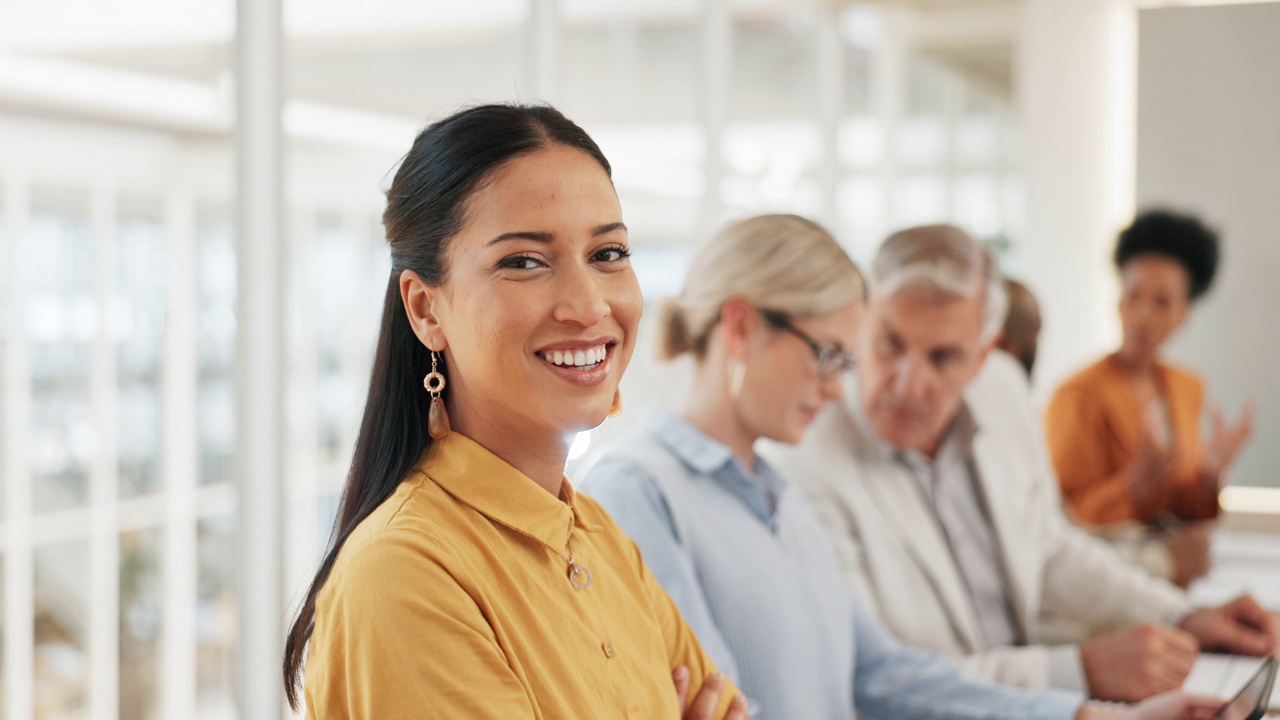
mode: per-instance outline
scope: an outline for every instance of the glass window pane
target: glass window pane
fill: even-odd
[[[6,664],[7,660],[5,638],[8,625],[8,618],[6,613],[5,594],[6,590],[5,573],[5,556],[0,553],[0,707],[6,707]]]
[[[160,468],[162,429],[161,399],[163,343],[168,270],[163,219],[157,203],[136,202],[122,204],[116,239],[116,281],[112,328],[116,346],[119,389],[117,436],[119,463],[120,496],[126,499],[157,491],[160,486]]]
[[[88,543],[84,539],[37,548],[34,553],[35,610],[34,625],[35,717],[42,720],[59,720],[85,717],[89,667],[86,642],[89,594]]]
[[[197,347],[198,357],[197,420],[199,463],[199,484],[205,485],[231,481],[232,476],[232,455],[235,443],[235,412],[232,378],[234,363],[236,324],[236,269],[235,238],[230,213],[224,208],[201,208],[197,217],[197,271],[198,323]]]
[[[979,238],[998,234],[1003,230],[1000,203],[998,178],[992,174],[974,173],[961,176],[956,182],[955,192],[956,222]]]
[[[87,503],[89,467],[98,445],[89,392],[91,344],[98,330],[99,312],[93,293],[93,253],[89,223],[87,193],[50,191],[33,192],[33,208],[26,245],[26,265],[24,271],[28,285],[26,319],[32,379],[31,398],[31,458],[34,481],[34,505],[37,512],[59,510]]]
[[[119,700],[119,720],[152,720],[157,717],[158,707],[163,599],[163,589],[161,573],[162,557],[162,531],[158,529],[122,533],[120,537]]]
[[[325,319],[317,334],[318,348],[318,387],[308,389],[317,394],[319,445],[322,463],[342,462],[351,453],[347,443],[353,436],[362,408],[368,378],[357,377],[349,366],[352,335],[371,324],[370,317],[356,318],[356,313],[366,310],[360,299],[366,294],[357,279],[364,275],[358,272],[359,264],[366,259],[367,238],[356,237],[337,217],[320,222],[312,246],[310,269],[312,276],[304,283],[310,291],[307,311]],[[374,346],[371,337],[365,348]]]
[[[730,117],[739,120],[784,120],[807,119],[816,117],[817,15],[806,8],[781,9],[775,17],[733,21]]]
[[[8,338],[8,321],[9,293],[7,255],[8,251],[8,228],[5,216],[0,207],[0,366],[4,365]],[[5,405],[4,383],[0,380],[0,458],[5,457],[5,442],[6,432],[5,419],[8,413],[4,411]],[[0,492],[0,518],[5,517],[6,499],[6,492]],[[2,625],[2,615],[0,615],[0,625]]]
[[[634,245],[656,242],[693,242],[701,217],[705,181],[702,168],[703,140],[698,127],[698,74],[689,70],[698,65],[700,54],[700,30],[696,20],[685,17],[650,18],[642,22],[602,18],[566,5],[557,105],[589,132],[614,167],[614,181]]]
[[[585,127],[596,125],[670,124],[696,121],[697,73],[689,70],[697,65],[700,54],[699,29],[695,22],[678,19],[642,23],[589,21],[577,24],[570,18],[562,32],[563,45],[557,105],[571,118]]]
[[[232,693],[234,680],[233,655],[237,641],[236,604],[233,590],[234,536],[237,523],[233,514],[200,520],[198,524],[197,629],[197,699],[198,717],[202,720],[221,720],[236,717]]]
[[[891,227],[904,227],[945,221],[947,209],[947,184],[943,176],[930,174],[904,177],[893,189]]]

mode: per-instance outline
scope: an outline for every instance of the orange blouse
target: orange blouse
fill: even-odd
[[[1168,513],[1187,520],[1215,517],[1219,511],[1217,495],[1203,489],[1198,480],[1203,463],[1203,450],[1198,432],[1204,397],[1203,381],[1192,372],[1162,364],[1157,367],[1159,392],[1168,409],[1172,439],[1182,454],[1182,461],[1167,481],[1167,491],[1155,507],[1139,508],[1134,505],[1126,475],[1137,454],[1141,442],[1145,412],[1111,355],[1090,365],[1063,383],[1055,392],[1046,413],[1046,427],[1049,449],[1066,501],[1078,521],[1088,525],[1105,526],[1130,521],[1149,523]]]

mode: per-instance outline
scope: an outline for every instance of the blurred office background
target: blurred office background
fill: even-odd
[[[0,0],[0,436],[4,489],[0,496],[0,716],[19,719],[280,718],[278,635],[325,545],[359,418],[388,263],[379,220],[382,190],[419,127],[468,103],[547,99],[587,128],[611,159],[646,298],[675,293],[693,244],[725,219],[768,210],[804,213],[827,224],[862,264],[887,231],[922,222],[954,221],[994,244],[1008,268],[1040,292],[1047,322],[1037,386],[1042,391],[1117,340],[1109,244],[1139,202],[1170,202],[1204,213],[1224,230],[1228,248],[1223,284],[1179,342],[1177,353],[1203,367],[1229,408],[1260,392],[1252,379],[1280,353],[1280,340],[1259,298],[1277,252],[1275,117],[1280,4],[1058,0],[470,0],[241,0],[4,0]],[[672,398],[679,374],[656,366],[642,347],[624,386],[629,418],[649,398]],[[1244,484],[1276,485],[1275,420],[1264,402],[1258,435],[1239,476]],[[1262,141],[1239,151],[1241,133]]]

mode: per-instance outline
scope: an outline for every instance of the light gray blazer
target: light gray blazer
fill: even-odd
[[[1041,643],[1044,616],[1067,618],[1093,631],[1150,621],[1174,622],[1191,610],[1183,592],[1123,561],[1109,547],[1067,521],[1022,370],[1008,355],[995,351],[965,393],[965,401],[979,427],[973,449],[979,489],[989,507],[997,541],[1008,570],[1011,601],[1026,647],[984,648],[975,608],[933,513],[910,471],[880,451],[861,418],[856,382],[851,382],[843,404],[829,404],[799,446],[770,445],[761,452],[781,475],[800,486],[831,536],[839,565],[856,592],[902,642],[950,655],[981,678],[1031,688],[1048,686],[1051,649]]]

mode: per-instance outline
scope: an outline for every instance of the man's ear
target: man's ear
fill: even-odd
[[[971,382],[980,373],[993,349],[995,349],[1002,337],[1002,332],[996,332],[993,337],[983,342],[978,350],[976,361],[973,371],[969,379]]]
[[[400,275],[400,292],[409,322],[416,336],[425,346],[434,351],[443,351],[448,345],[437,314],[444,299],[440,288],[427,285],[415,271],[406,268]]]

